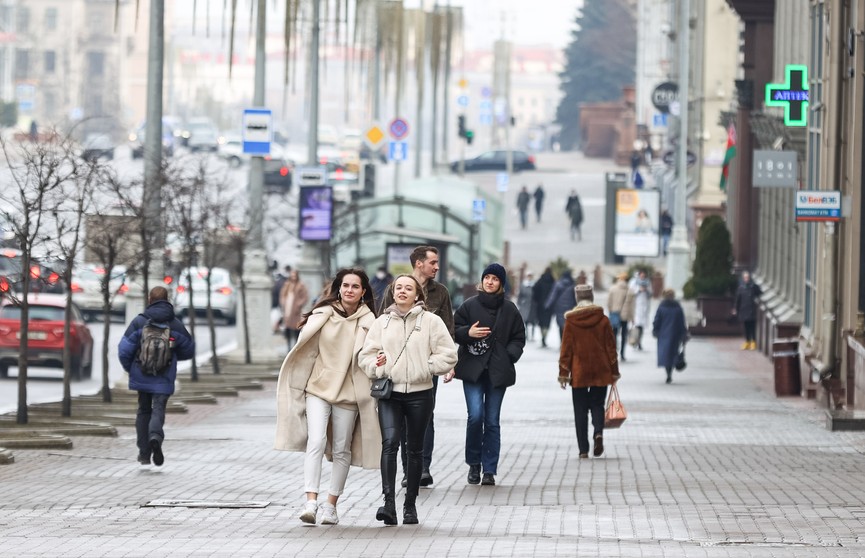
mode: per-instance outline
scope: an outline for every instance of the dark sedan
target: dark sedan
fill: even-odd
[[[465,171],[469,172],[476,171],[503,171],[507,170],[507,150],[496,150],[482,153],[476,157],[465,160]],[[533,156],[523,151],[517,151],[512,151],[513,157],[513,171],[535,170],[535,160]],[[459,161],[451,162],[451,170],[458,173],[459,167]]]

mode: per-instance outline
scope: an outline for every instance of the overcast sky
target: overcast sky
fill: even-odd
[[[506,38],[518,44],[549,44],[563,48],[569,41],[578,7],[583,4],[583,0],[453,0],[452,5],[463,5],[466,32],[470,48],[483,48],[502,36],[503,27]]]

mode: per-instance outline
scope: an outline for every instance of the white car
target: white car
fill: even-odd
[[[205,316],[207,311],[207,277],[208,269],[204,267],[190,267],[182,270],[176,282],[174,304],[176,313],[184,318],[190,314],[190,289],[191,295],[192,308],[197,316]],[[211,278],[210,305],[215,317],[223,318],[230,324],[236,323],[238,292],[227,269],[215,267],[210,270]]]
[[[105,268],[96,264],[86,264],[73,272],[72,284],[70,288],[73,301],[80,309],[86,321],[91,321],[96,317],[102,315],[103,307],[102,282],[107,274]],[[129,288],[127,282],[127,270],[125,266],[114,266],[109,275],[109,289],[110,313],[116,315],[125,315],[126,305],[126,294]]]
[[[243,164],[248,163],[251,156],[243,152],[243,144],[242,137],[238,134],[225,134],[223,143],[219,145],[218,156],[227,161],[232,168],[237,168]]]
[[[206,118],[193,118],[188,121],[186,128],[186,132],[188,132],[187,147],[192,151],[206,151],[217,152],[219,145],[219,133],[212,121]]]

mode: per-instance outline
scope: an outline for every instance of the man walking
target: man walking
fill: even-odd
[[[545,197],[545,192],[542,183],[539,183],[536,188],[533,194],[535,204],[535,208],[537,223],[540,223],[542,214],[544,201]]]
[[[121,339],[118,350],[120,363],[129,375],[129,389],[138,391],[138,409],[136,419],[137,444],[139,452],[138,461],[143,465],[149,465],[152,459],[155,466],[161,466],[164,461],[163,451],[165,410],[169,398],[174,392],[178,361],[192,358],[195,348],[193,339],[180,320],[176,317],[173,306],[169,301],[166,287],[158,286],[150,290],[147,308],[132,321]]]
[[[528,215],[528,210],[531,198],[526,186],[523,186],[517,198],[517,206],[519,211],[521,228],[525,230],[527,225]]]
[[[573,241],[578,238],[581,242],[581,224],[583,221],[583,212],[579,196],[578,195],[576,189],[572,189],[567,201],[565,210],[569,218],[570,224],[570,232],[571,240]]]
[[[447,328],[452,338],[454,337],[454,324],[453,311],[449,291],[444,285],[434,280],[439,270],[439,253],[437,247],[421,245],[415,248],[410,255],[410,262],[413,269],[412,274],[424,290],[426,310],[440,317]],[[426,487],[434,483],[430,470],[435,435],[433,414],[430,418],[425,435],[423,453],[423,467],[419,486]],[[381,312],[394,303],[392,284],[386,291],[385,296],[380,307]],[[404,471],[406,471],[407,461],[405,430],[404,428],[401,437],[401,457]],[[433,397],[435,401],[437,388],[438,376],[433,376]],[[452,370],[444,376],[444,383],[450,382],[453,378],[455,372]],[[403,486],[408,485],[404,475]]]

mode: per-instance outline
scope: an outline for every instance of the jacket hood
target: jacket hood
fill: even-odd
[[[149,305],[144,311],[143,315],[152,321],[163,323],[170,323],[175,317],[175,313],[173,305],[169,302],[165,300],[159,300]]]
[[[604,316],[603,308],[597,305],[590,304],[578,306],[571,310],[565,313],[565,320],[575,326],[588,329],[594,327],[603,320]]]
[[[389,314],[396,318],[404,319],[410,316],[419,314],[425,308],[424,301],[417,301],[410,309],[407,313],[404,314],[400,312],[395,303],[387,307],[382,313],[382,315],[387,315]]]

